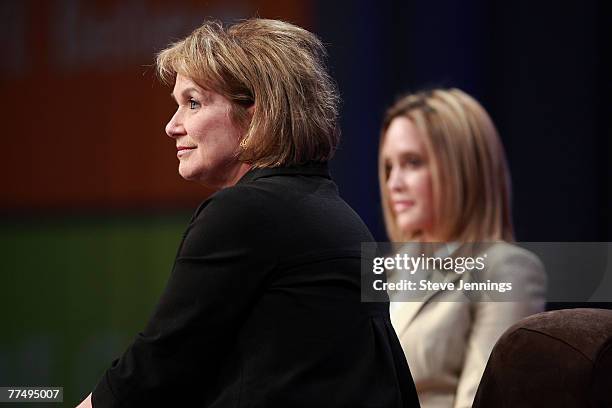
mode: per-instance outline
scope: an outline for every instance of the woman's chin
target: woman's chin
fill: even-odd
[[[416,231],[420,229],[420,223],[416,222],[410,217],[400,215],[397,218],[397,225],[401,231],[409,236],[413,234]]]
[[[210,190],[216,191],[222,188],[223,185],[221,181],[207,176],[209,173],[196,172],[185,169],[179,168],[179,174],[183,179],[187,181],[194,182]]]
[[[178,172],[180,176],[184,179],[188,181],[197,181],[200,177],[200,173],[196,171],[188,166],[182,163],[179,166]]]
[[[194,180],[193,176],[189,173],[187,172],[183,172],[179,170],[179,174],[184,180],[189,181],[194,181]]]

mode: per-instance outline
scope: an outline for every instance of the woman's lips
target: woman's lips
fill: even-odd
[[[395,200],[397,201],[393,201],[393,208],[396,213],[399,213],[407,210],[414,206],[415,203],[414,200]]]
[[[195,149],[196,147],[178,146],[177,149],[177,157],[180,157]]]

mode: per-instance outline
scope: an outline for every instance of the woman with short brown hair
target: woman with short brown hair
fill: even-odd
[[[228,27],[216,22],[208,22],[197,29],[189,36],[159,53],[157,59],[157,66],[161,79],[168,84],[173,84],[177,73],[188,77],[222,95],[233,103],[232,119],[246,130],[241,142],[241,150],[238,158],[257,167],[283,166],[300,164],[309,161],[327,161],[332,157],[339,142],[339,130],[337,120],[339,98],[335,83],[329,75],[325,65],[326,50],[316,36],[303,28],[277,20],[249,19]]]
[[[166,288],[144,331],[138,334],[123,355],[112,363],[83,407],[92,402],[97,407],[195,406],[208,407],[417,407],[416,391],[389,318],[388,303],[361,303],[361,243],[374,240],[357,214],[340,198],[327,166],[338,144],[337,91],[324,66],[324,48],[314,34],[285,22],[253,18],[228,27],[216,22],[208,22],[158,55],[157,65],[161,78],[172,85],[177,108],[165,131],[176,145],[180,176],[215,190],[196,211],[184,235]]]

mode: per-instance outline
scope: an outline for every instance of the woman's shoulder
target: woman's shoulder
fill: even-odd
[[[183,256],[187,254],[201,254],[203,248],[247,248],[262,250],[277,239],[278,221],[265,208],[260,199],[254,195],[251,189],[247,187],[237,186],[227,188],[214,193],[200,204],[186,228],[182,249]]]
[[[212,194],[201,203],[196,211],[194,218],[204,215],[212,215],[216,216],[231,213],[234,217],[243,214],[248,215],[254,213],[261,213],[263,208],[267,208],[272,201],[264,191],[251,184],[236,185],[222,189]]]
[[[544,265],[537,255],[530,251],[517,245],[506,242],[497,242],[488,247],[483,253],[486,257],[485,265],[487,278],[494,280],[504,279],[523,284],[526,282],[531,282],[542,287],[546,287],[546,274]]]
[[[274,210],[265,195],[248,185],[236,185],[215,192],[201,203],[194,213],[185,234],[191,232],[197,236],[205,235],[229,236],[233,235],[235,240],[238,235],[244,235],[252,237],[259,237],[259,241],[266,241],[277,232],[278,222],[274,215]]]
[[[527,265],[542,266],[542,264],[538,256],[532,252],[524,248],[512,243],[501,241],[491,244],[484,252],[488,262],[491,266],[497,265],[501,265],[509,263],[523,263]]]

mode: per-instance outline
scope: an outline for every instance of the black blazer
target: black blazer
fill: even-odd
[[[93,407],[179,406],[185,404],[206,407],[300,407],[311,408],[334,407],[419,407],[415,389],[402,350],[389,320],[388,303],[361,303],[360,298],[360,243],[374,240],[357,214],[340,197],[324,163],[298,167],[251,170],[234,186],[218,191],[200,205],[185,232],[166,288],[148,324],[119,359],[114,361],[92,393]]]

